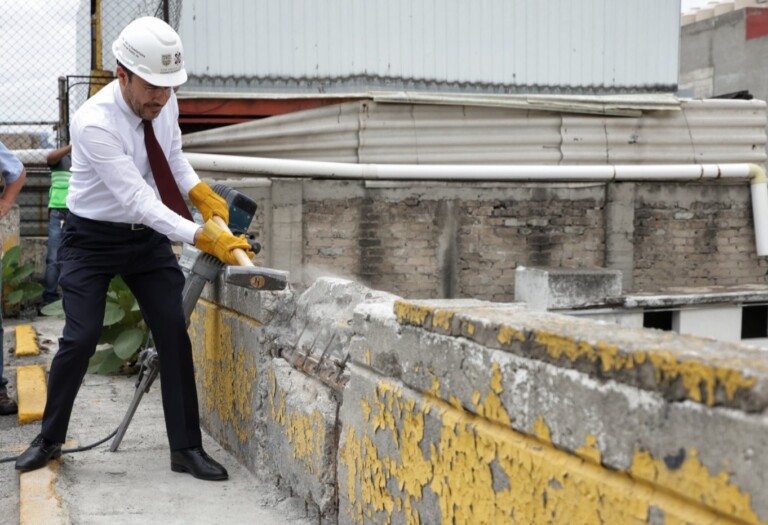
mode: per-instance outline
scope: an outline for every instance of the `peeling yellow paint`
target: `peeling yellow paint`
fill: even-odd
[[[319,411],[315,410],[308,414],[298,410],[288,410],[286,404],[287,393],[278,387],[274,373],[271,369],[267,371],[268,397],[271,419],[284,430],[286,439],[292,448],[293,455],[302,465],[307,473],[316,475],[321,473],[324,463],[326,431],[322,415]]]
[[[434,308],[406,302],[397,299],[394,304],[394,312],[399,323],[404,324],[410,324],[418,326],[423,326],[428,316],[434,312]]]
[[[534,424],[534,434],[539,440],[550,445],[552,441],[551,436],[551,431],[549,427],[544,420],[543,416],[539,416]]]
[[[480,404],[480,396],[479,392],[475,392],[477,399],[473,395],[473,401],[478,414],[490,420],[501,424],[507,426],[511,424],[511,420],[508,413],[504,407],[499,396],[503,391],[501,370],[498,363],[492,363],[492,374],[489,391],[484,402]]]
[[[497,338],[500,344],[507,345],[512,344],[516,341],[522,342],[525,341],[525,334],[522,332],[505,325],[500,325]]]
[[[699,461],[697,449],[693,448],[686,453],[683,449],[680,454],[685,454],[684,459],[680,458],[680,467],[673,469],[668,468],[663,459],[654,459],[648,451],[639,451],[635,453],[632,464],[629,470],[630,475],[646,480],[652,484],[668,487],[676,487],[678,491],[684,494],[693,494],[700,503],[717,510],[725,515],[742,520],[747,523],[760,523],[757,516],[752,509],[750,495],[741,491],[738,486],[730,483],[730,476],[727,471],[723,471],[716,475],[712,475],[706,467]]]
[[[681,360],[672,353],[662,350],[621,354],[617,346],[599,341],[594,346],[585,341],[581,341],[574,338],[540,330],[534,330],[534,339],[552,359],[566,358],[573,363],[581,359],[601,363],[602,372],[617,372],[639,366],[647,361],[653,366],[657,385],[679,379],[686,390],[690,399],[710,405],[714,405],[716,388],[722,387],[728,400],[733,400],[738,389],[748,389],[756,384],[756,379],[746,377],[737,369],[717,367],[713,364],[695,360]],[[517,340],[524,340],[522,334],[510,328],[510,333],[517,333]],[[501,342],[501,329],[499,338]]]
[[[609,374],[631,369],[647,363],[654,367],[656,384],[666,384],[679,380],[692,400],[710,405],[715,405],[716,394],[720,388],[729,402],[734,399],[738,391],[752,388],[757,382],[755,378],[745,376],[738,368],[738,363],[730,363],[726,366],[695,359],[682,360],[670,352],[659,349],[650,351],[622,352],[618,345],[603,341],[592,343],[548,330],[535,329],[530,332],[504,324],[498,324],[497,341],[503,345],[511,345],[526,341],[529,335],[553,360],[566,359],[572,363],[582,360],[598,363],[603,373]],[[449,332],[457,310],[445,310],[398,300],[393,307],[399,323],[423,326],[431,315],[433,326]],[[476,328],[472,322],[462,319],[460,323],[462,333],[470,337],[475,334]],[[750,363],[752,367],[761,363]]]
[[[430,393],[433,397],[438,398],[440,397],[440,382],[438,377],[434,377],[433,380],[431,387],[428,392],[429,395]]]
[[[710,406],[714,404],[716,387],[721,384],[729,401],[733,399],[737,390],[741,388],[746,389],[750,388],[756,383],[756,379],[743,376],[739,371],[732,369],[719,368],[709,364],[697,361],[681,361],[668,352],[658,351],[649,354],[648,359],[654,365],[657,383],[666,380],[674,380],[679,378],[686,389],[690,398],[695,401],[704,402]]]
[[[193,339],[200,342],[200,349],[195,356],[196,372],[202,384],[201,401],[205,410],[216,414],[224,426],[230,425],[241,444],[251,435],[252,416],[251,403],[252,391],[256,383],[257,373],[254,355],[242,346],[236,348],[233,341],[232,326],[238,324],[258,328],[258,323],[252,319],[219,307],[207,301],[199,300],[190,325],[190,333]],[[227,440],[222,434],[221,438]]]
[[[451,326],[451,322],[454,316],[454,312],[443,310],[437,309],[434,313],[432,320],[432,325],[441,329],[447,332],[450,331]]]
[[[663,513],[666,524],[702,523],[713,524],[760,523],[750,505],[750,497],[729,481],[727,474],[712,475],[700,462],[695,451],[691,451],[674,471],[661,459],[652,458],[647,452],[638,451],[628,473],[603,468],[597,437],[586,435],[586,443],[573,454],[551,446],[551,432],[541,416],[534,425],[535,438],[456,408],[452,404],[430,398],[418,401],[387,381],[382,381],[361,400],[361,406],[370,406],[371,412],[364,412],[364,427],[346,429],[340,453],[340,479],[346,474],[345,506],[341,508],[357,523],[424,522],[417,505],[429,489],[437,499],[441,523],[465,524],[542,523],[599,523],[612,524],[648,523],[653,508]],[[484,404],[478,391],[472,398],[479,411],[494,412],[494,397],[501,393],[500,370],[495,366]],[[437,421],[436,435],[425,435],[426,419]],[[392,410],[390,415],[380,414],[384,410]],[[433,508],[430,519],[436,519]]]
[[[581,457],[590,461],[597,465],[601,465],[602,457],[597,441],[597,437],[589,433],[586,437],[586,445],[576,449],[576,453]]]

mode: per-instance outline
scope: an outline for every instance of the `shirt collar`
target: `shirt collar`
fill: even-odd
[[[116,79],[113,83],[113,95],[117,105],[120,110],[124,114],[134,130],[137,130],[142,124],[142,119],[133,112],[127,104],[123,97],[120,87],[119,80]]]

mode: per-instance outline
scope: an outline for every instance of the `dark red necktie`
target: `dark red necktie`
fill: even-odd
[[[144,128],[144,139],[151,170],[162,201],[166,206],[188,220],[192,220],[192,217],[174,179],[168,162],[155,136],[151,120],[143,120]]]

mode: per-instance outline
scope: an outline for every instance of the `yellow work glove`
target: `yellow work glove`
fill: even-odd
[[[204,221],[209,221],[212,216],[218,216],[222,218],[225,223],[229,224],[229,212],[227,202],[210,188],[206,183],[201,181],[190,190],[189,197],[192,202],[202,214]]]
[[[250,245],[244,236],[235,236],[224,230],[212,220],[208,220],[204,225],[195,245],[199,249],[216,257],[223,262],[230,265],[240,265],[233,252],[237,249],[242,249],[250,259],[255,255],[251,249]]]

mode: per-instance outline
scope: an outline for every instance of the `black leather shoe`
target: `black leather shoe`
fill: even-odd
[[[212,458],[200,447],[171,451],[171,470],[175,472],[189,472],[193,477],[204,480],[218,481],[228,479],[228,474],[226,469]]]
[[[0,393],[0,415],[10,415],[18,413],[18,407],[15,401],[8,396],[7,393]]]
[[[35,470],[46,466],[49,460],[61,457],[61,444],[48,441],[39,434],[32,442],[29,448],[17,458],[15,465],[15,470],[26,471]]]

